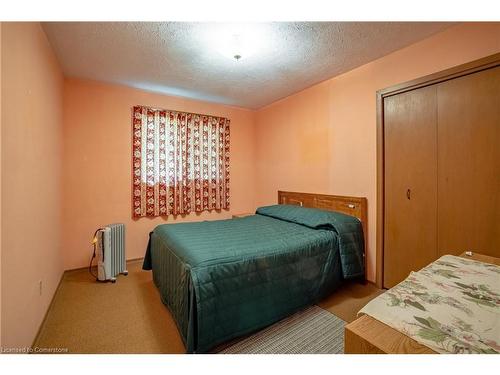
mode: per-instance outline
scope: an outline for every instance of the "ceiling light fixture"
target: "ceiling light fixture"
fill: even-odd
[[[231,34],[221,35],[220,40],[218,44],[218,51],[223,55],[230,58],[234,58],[237,62],[238,61],[243,58],[247,58],[253,54],[255,49],[253,45],[253,41],[247,36],[240,33],[233,33]]]
[[[227,53],[228,55],[232,55],[235,60],[240,60],[243,56],[242,57],[245,42],[242,39],[241,35],[235,34],[233,34],[229,41],[228,45],[224,48],[227,48]],[[250,54],[248,53],[245,55],[247,56]]]
[[[262,49],[264,42],[263,33],[257,25],[247,24],[219,24],[211,34],[210,41],[214,49],[222,55],[237,61],[249,58]]]

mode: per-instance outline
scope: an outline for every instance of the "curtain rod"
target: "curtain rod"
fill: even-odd
[[[132,112],[134,107],[141,107],[146,108],[157,111],[174,112],[179,113],[183,113],[201,116],[214,117],[223,118],[227,120],[231,120],[228,118],[223,116],[211,115],[198,113],[192,112],[182,111],[165,109],[142,105],[134,105],[132,108]]]

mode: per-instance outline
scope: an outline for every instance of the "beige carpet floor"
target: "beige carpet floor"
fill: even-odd
[[[66,272],[33,346],[43,348],[67,348],[69,353],[184,353],[185,349],[173,319],[167,308],[161,303],[159,294],[152,280],[151,272],[141,271],[142,260],[128,262],[129,276],[119,276],[117,283],[97,283],[86,269]],[[320,303],[319,306],[331,312],[343,320],[349,322],[355,319],[357,311],[373,298],[382,292],[372,284],[347,284]]]

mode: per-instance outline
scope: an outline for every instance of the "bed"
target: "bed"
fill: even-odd
[[[345,327],[345,352],[355,354],[379,353],[398,354],[473,353],[477,354],[500,353],[500,259],[479,254],[467,254],[463,253],[460,257],[445,255],[417,272],[412,272],[405,280],[370,302],[359,313],[360,317]]]
[[[153,280],[159,291],[162,302],[168,307],[175,321],[188,353],[204,353],[222,343],[265,327],[307,306],[315,303],[333,291],[346,279],[365,279],[364,233],[363,228],[366,224],[366,198],[361,198],[287,192],[279,191],[277,205],[258,208],[255,215],[235,219],[159,225],[151,233],[142,269],[153,271]]]

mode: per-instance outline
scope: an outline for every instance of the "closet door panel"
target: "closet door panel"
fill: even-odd
[[[437,252],[437,129],[437,105],[436,86],[429,86],[390,97],[384,98],[384,172],[385,176],[384,199],[384,287],[392,287],[407,277],[410,271],[419,269],[436,259]]]
[[[441,83],[438,88],[438,254],[459,254],[465,250],[469,250],[488,255],[500,257],[500,79],[500,66]]]

